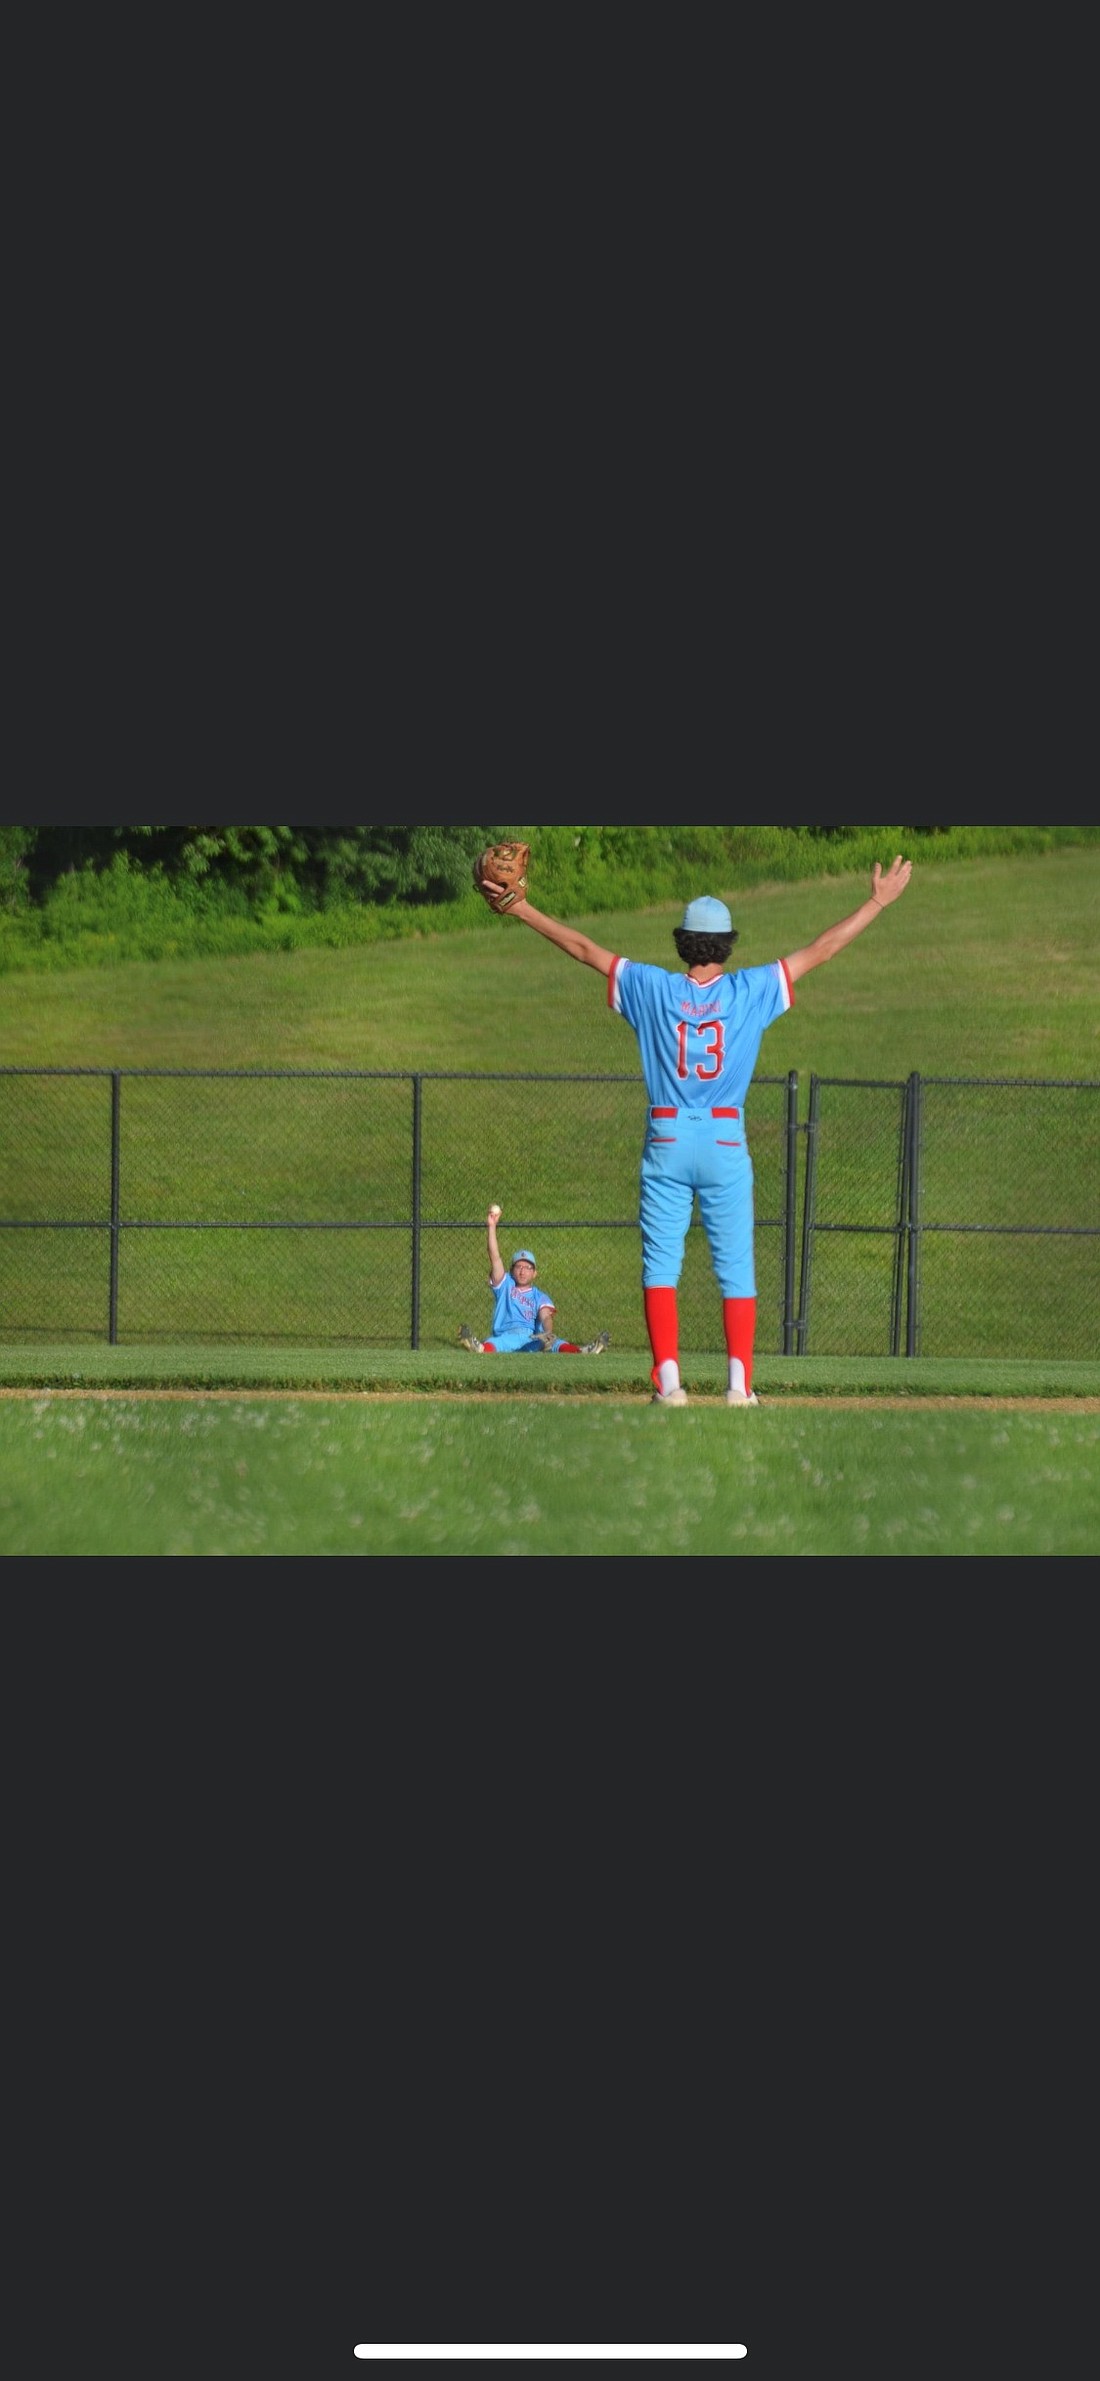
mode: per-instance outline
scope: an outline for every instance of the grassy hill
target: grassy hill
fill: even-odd
[[[0,980],[0,1066],[283,1067],[637,1072],[636,1044],[628,1029],[608,1015],[601,982],[524,928],[504,920],[490,927],[344,950],[317,949],[8,976]],[[840,958],[802,983],[794,1012],[766,1038],[760,1065],[829,1075],[1100,1076],[1100,850],[1090,849],[917,868],[905,898]],[[868,879],[862,874],[749,888],[736,900],[737,964],[754,965],[797,949],[864,899]],[[681,907],[665,903],[649,911],[572,919],[600,943],[637,959],[675,965],[671,935]]]

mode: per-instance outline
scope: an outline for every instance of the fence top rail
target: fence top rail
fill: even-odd
[[[413,1082],[418,1081],[622,1083],[645,1088],[640,1074],[473,1070],[441,1070],[293,1069],[243,1069],[0,1065],[0,1077],[51,1078],[242,1080],[335,1080]],[[915,1071],[921,1086],[972,1088],[1100,1090],[1100,1079],[1052,1078],[941,1077]],[[811,1074],[810,1083],[835,1088],[901,1090],[910,1079],[834,1078]],[[753,1087],[777,1087],[789,1083],[791,1074],[754,1076]]]
[[[307,1078],[410,1081],[414,1079],[411,1074],[394,1074],[387,1071],[349,1070],[275,1070],[245,1069],[237,1070],[105,1067],[42,1067],[0,1066],[0,1078],[9,1076],[35,1079],[88,1078],[105,1080],[149,1078],[168,1079],[223,1080],[237,1079],[275,1080]]]
[[[1037,1089],[1075,1089],[1100,1090],[1100,1080],[1065,1078],[984,1078],[938,1077],[918,1071],[909,1080],[917,1080],[922,1088],[951,1086],[960,1088]],[[811,1085],[833,1088],[878,1089],[905,1090],[907,1081],[889,1080],[832,1078],[811,1074]]]
[[[922,1086],[951,1086],[967,1088],[994,1088],[1011,1089],[1034,1088],[1100,1090],[1100,1079],[1050,1078],[965,1078],[943,1077],[921,1074],[919,1078]]]
[[[630,1084],[645,1091],[641,1074],[505,1072],[479,1071],[322,1069],[220,1069],[101,1067],[32,1067],[0,1065],[0,1076],[43,1078],[63,1077],[188,1079],[205,1080],[339,1080],[386,1081],[407,1083],[433,1081],[506,1082],[581,1082]],[[786,1084],[788,1077],[755,1076],[755,1086]]]

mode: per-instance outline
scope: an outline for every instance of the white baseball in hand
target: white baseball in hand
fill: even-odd
[[[502,1213],[502,1207],[498,1204],[493,1204],[489,1211],[490,1217],[494,1222],[500,1220]]]

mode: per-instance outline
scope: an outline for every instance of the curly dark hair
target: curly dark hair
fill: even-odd
[[[696,965],[725,964],[729,959],[733,946],[739,938],[736,929],[728,934],[713,934],[690,932],[681,927],[674,929],[674,940],[678,954],[686,969]]]

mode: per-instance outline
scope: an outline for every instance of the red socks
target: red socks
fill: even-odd
[[[644,1289],[646,1322],[654,1361],[652,1376],[655,1386],[660,1386],[660,1368],[663,1363],[678,1364],[678,1313],[677,1292],[675,1287],[657,1287]]]
[[[679,1358],[677,1290],[671,1287],[657,1287],[644,1290],[646,1322],[653,1356],[653,1381],[659,1386],[660,1366],[665,1363],[678,1364]],[[746,1394],[751,1394],[757,1308],[756,1298],[723,1300],[723,1318],[728,1359],[740,1361],[744,1371]]]
[[[743,1367],[746,1394],[751,1394],[757,1301],[753,1299],[727,1299],[723,1301],[723,1311],[727,1353],[730,1360],[739,1360]]]

